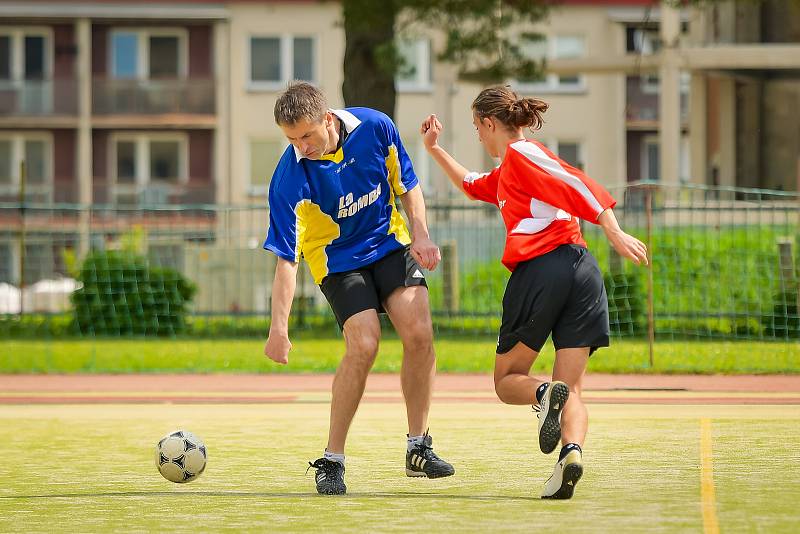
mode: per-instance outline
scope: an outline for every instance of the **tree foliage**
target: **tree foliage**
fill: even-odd
[[[396,38],[415,28],[442,31],[445,40],[443,49],[436,59],[455,64],[460,78],[483,83],[498,83],[510,78],[532,79],[542,74],[542,63],[524,56],[521,45],[525,40],[541,40],[541,35],[529,31],[530,26],[542,20],[547,14],[552,2],[544,0],[385,0],[379,3],[372,0],[342,0],[346,44],[344,68],[343,95],[347,106],[362,105],[378,109],[392,116],[394,111],[396,96],[394,81],[396,75],[404,66],[396,46]]]
[[[408,24],[421,24],[444,31],[446,40],[444,49],[437,59],[457,65],[460,78],[485,83],[497,83],[509,78],[532,78],[541,73],[542,63],[525,56],[521,47],[522,42],[541,40],[543,35],[529,31],[531,25],[541,22],[548,14],[551,2],[540,0],[448,0],[432,2],[424,0],[402,0],[403,8],[400,15],[408,15]]]

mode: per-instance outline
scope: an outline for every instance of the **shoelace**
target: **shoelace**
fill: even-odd
[[[416,446],[417,454],[422,457],[429,461],[442,461],[438,456],[433,450],[431,445],[429,445],[424,441]],[[427,436],[427,431],[425,435]]]
[[[339,463],[331,461],[321,458],[309,463],[309,466],[306,471],[306,475],[309,469],[313,468],[324,470],[326,477],[330,477],[331,475],[335,474],[338,469],[338,467],[332,464]]]

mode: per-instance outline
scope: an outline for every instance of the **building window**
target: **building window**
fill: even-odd
[[[560,158],[572,166],[582,170],[585,170],[584,150],[583,143],[579,141],[552,139],[539,139],[539,141]]]
[[[396,78],[397,91],[432,91],[432,68],[430,39],[402,39],[397,42],[398,55],[402,58],[402,64]]]
[[[51,32],[50,28],[19,27],[15,28],[0,28],[0,81],[41,81],[50,79],[52,75]]]
[[[660,181],[660,152],[659,139],[657,135],[652,136],[647,136],[643,139],[642,148],[642,179],[649,181]]]
[[[690,147],[688,136],[682,134],[680,143],[679,162],[679,178],[682,183],[686,183],[690,181],[691,177]]]
[[[112,77],[119,79],[135,79],[140,76],[139,67],[139,41],[137,33],[127,32],[114,32],[111,37],[112,59]]]
[[[185,134],[151,133],[123,133],[114,136],[111,146],[112,153],[110,159],[117,203],[127,204],[148,203],[159,204],[168,202],[169,195],[177,187],[188,182],[188,141]]]
[[[14,111],[24,114],[45,114],[51,112],[53,99],[52,88],[52,32],[51,28],[26,27],[4,28],[0,27],[0,88]],[[16,93],[10,100],[4,91],[12,91]]]
[[[137,159],[136,152],[137,144],[135,139],[126,140],[120,138],[116,143],[116,165],[117,169],[116,176],[116,180],[118,184],[135,184],[137,180],[136,165]]]
[[[646,56],[652,55],[658,52],[661,47],[661,43],[659,33],[657,28],[635,28],[629,27],[626,31],[626,52]],[[659,91],[659,78],[658,74],[650,72],[651,73],[643,73],[640,77],[641,91],[646,94],[657,94]]]
[[[12,39],[10,35],[0,35],[0,80],[5,81],[12,79]]]
[[[8,187],[15,184],[14,171],[16,166],[14,155],[13,156],[14,144],[13,139],[7,138],[0,138],[0,186]]]
[[[271,178],[275,169],[287,146],[287,142],[280,140],[252,139],[249,146],[249,192],[253,195],[266,195]]]
[[[25,186],[26,196],[33,201],[49,201],[52,195],[53,171],[53,155],[52,136],[47,133],[16,133],[14,134],[0,134],[0,192],[7,194],[18,193],[22,178],[22,163],[25,163]]]
[[[628,27],[626,33],[626,52],[644,55],[652,55],[658,52],[662,48],[658,28],[636,28]]]
[[[251,82],[272,82],[279,83],[283,78],[281,71],[281,40],[278,38],[263,38],[251,38]]]
[[[175,78],[179,77],[181,71],[180,64],[180,39],[176,36],[149,36],[149,78]]]
[[[313,42],[311,38],[305,37],[296,37],[292,39],[293,79],[312,81],[314,80],[313,66],[314,62],[313,49]]]
[[[576,36],[557,36],[553,41],[553,59],[572,59],[584,56],[584,38]],[[557,85],[559,89],[576,88],[581,88],[583,84],[581,76],[576,75],[574,76],[558,76],[557,81]]]
[[[536,41],[523,41],[521,48],[524,55],[529,58],[539,61],[543,60],[579,58],[585,56],[585,39],[581,36],[561,35],[559,36],[552,36]],[[573,92],[581,92],[585,90],[585,80],[582,75],[572,76],[562,76],[554,74],[545,74],[543,79],[535,80],[517,80],[521,90],[528,92],[548,93]]]
[[[0,283],[16,284],[15,269],[15,264],[16,260],[15,247],[9,242],[0,242]]]
[[[582,152],[582,146],[579,142],[565,141],[558,140],[555,145],[556,147],[556,152],[559,157],[574,167],[583,170],[585,165],[583,159]]]
[[[152,183],[169,184],[174,184],[178,182],[183,174],[180,169],[181,149],[181,140],[177,139],[168,139],[166,140],[149,140],[147,144],[149,149],[148,160],[150,169],[149,174],[149,178]]]
[[[641,156],[642,160],[641,167],[642,173],[641,180],[661,181],[660,168],[660,141],[659,136],[654,134],[645,136],[642,141]],[[680,139],[678,150],[678,177],[681,183],[685,183],[690,181],[690,148],[688,136],[682,135]]]
[[[315,81],[316,61],[315,41],[312,37],[283,35],[285,36],[250,36],[249,41],[249,83],[252,88],[263,89],[276,89],[282,87],[291,80]]]
[[[187,39],[186,31],[182,29],[129,29],[112,31],[110,39],[110,72],[113,79],[173,79],[186,77],[188,60]]]

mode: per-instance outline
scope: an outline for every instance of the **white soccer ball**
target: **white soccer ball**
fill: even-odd
[[[196,479],[205,470],[207,459],[206,447],[201,439],[188,431],[179,430],[170,433],[163,437],[156,446],[155,457],[156,466],[163,477],[170,481],[177,483],[185,483]]]

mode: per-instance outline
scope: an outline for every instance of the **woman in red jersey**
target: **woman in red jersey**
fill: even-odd
[[[554,451],[560,440],[563,445],[553,473],[544,486],[542,498],[569,499],[583,472],[581,455],[588,424],[588,414],[581,397],[581,385],[590,353],[609,344],[608,305],[601,272],[595,259],[588,251],[580,231],[579,218],[601,226],[616,252],[638,264],[647,264],[647,249],[642,242],[621,230],[612,210],[616,202],[605,189],[554,154],[539,142],[525,139],[523,128],[539,129],[548,104],[536,99],[519,97],[507,87],[499,86],[483,90],[472,104],[473,120],[479,139],[490,156],[501,159],[501,165],[488,173],[471,173],[437,144],[443,126],[433,114],[422,123],[421,132],[427,150],[456,186],[469,197],[496,205],[500,210],[507,232],[503,263],[512,272],[503,299],[503,315],[498,341],[494,375],[496,393],[502,402],[519,405],[532,404],[539,412],[538,435],[540,448],[545,454]],[[547,337],[552,334],[556,355],[551,382],[542,382],[528,374]]]

